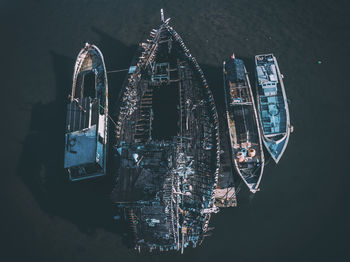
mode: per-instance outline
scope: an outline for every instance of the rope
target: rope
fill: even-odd
[[[119,127],[118,126],[109,114],[107,112],[107,117],[109,117],[109,118],[113,123],[115,126],[115,127]],[[102,109],[106,111],[104,107],[101,105],[99,105]]]
[[[115,73],[119,72],[128,71],[129,69],[128,67],[127,69],[123,69],[117,70],[107,71],[107,73]]]

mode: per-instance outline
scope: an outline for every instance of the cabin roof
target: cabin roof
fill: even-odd
[[[90,128],[84,129],[80,131],[77,131],[66,134],[65,138],[66,140],[65,154],[64,163],[64,167],[67,168],[96,162],[97,141],[96,124]]]

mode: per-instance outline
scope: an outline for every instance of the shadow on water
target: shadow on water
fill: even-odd
[[[110,199],[114,179],[110,172],[114,167],[109,165],[107,168],[108,172],[107,176],[88,181],[82,181],[75,183],[68,181],[68,175],[63,168],[63,157],[66,110],[66,106],[68,102],[68,95],[71,91],[72,78],[75,59],[50,51],[52,59],[52,68],[56,77],[55,87],[56,95],[54,100],[46,104],[36,103],[31,106],[31,115],[30,130],[23,143],[23,149],[18,168],[18,175],[28,187],[42,210],[53,216],[58,216],[68,220],[77,226],[80,231],[93,236],[97,228],[103,228],[108,231],[123,235],[124,243],[129,247],[129,238],[127,234],[127,227],[124,221],[114,221],[115,210]],[[102,51],[105,57],[107,71],[122,68],[127,68],[135,50],[135,46],[128,47],[99,30],[92,29],[100,38],[99,42],[95,43]],[[126,73],[108,75],[110,101],[114,101],[117,96]],[[109,147],[109,157],[112,153],[114,147]],[[110,108],[116,107],[111,103]],[[112,130],[110,136],[114,135]]]

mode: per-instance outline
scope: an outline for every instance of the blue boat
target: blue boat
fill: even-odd
[[[224,90],[226,106],[226,115],[232,152],[232,159],[235,169],[252,193],[258,192],[264,168],[264,157],[261,138],[256,109],[250,83],[246,69],[242,60],[235,58],[234,53],[230,59],[226,60],[223,64]]]
[[[106,175],[107,142],[108,88],[106,71],[102,53],[96,46],[86,43],[85,47],[79,52],[75,65],[73,77],[72,93],[69,97],[69,103],[67,107],[65,142],[64,167],[68,172],[71,181],[87,179]]]
[[[255,55],[257,86],[257,99],[259,120],[264,143],[268,151],[276,163],[278,163],[286,148],[291,130],[289,113],[287,100],[284,85],[282,80],[283,76],[280,72],[275,56],[272,54]]]

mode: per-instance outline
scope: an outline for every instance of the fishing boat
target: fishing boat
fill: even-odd
[[[139,45],[140,49],[130,67],[122,92],[116,130],[116,154],[120,162],[116,177],[116,183],[111,197],[116,206],[125,211],[130,224],[136,249],[152,251],[184,250],[187,246],[197,247],[209,233],[209,221],[212,213],[218,212],[215,202],[215,190],[217,183],[220,161],[219,124],[215,103],[202,70],[180,36],[169,24],[169,18],[164,20],[164,14],[161,9],[161,25],[150,32],[150,38]]]
[[[224,89],[226,106],[226,115],[232,152],[232,158],[235,169],[249,189],[253,193],[258,191],[264,168],[264,157],[260,132],[258,124],[257,112],[255,106],[250,83],[244,63],[241,59],[236,59],[234,53],[228,60],[223,62]]]
[[[268,151],[276,163],[278,163],[282,156],[287,146],[291,130],[289,113],[287,99],[283,81],[283,76],[280,72],[276,58],[273,54],[255,55],[256,74],[257,84],[256,83],[257,93],[258,112],[260,125],[262,131],[263,141]]]
[[[77,57],[74,69],[72,91],[69,97],[69,102],[67,106],[65,141],[64,167],[68,172],[70,180],[75,181],[98,177],[106,174],[107,145],[108,107],[108,87],[106,71],[104,60],[101,51],[94,45],[86,43],[85,47],[81,50]]]

